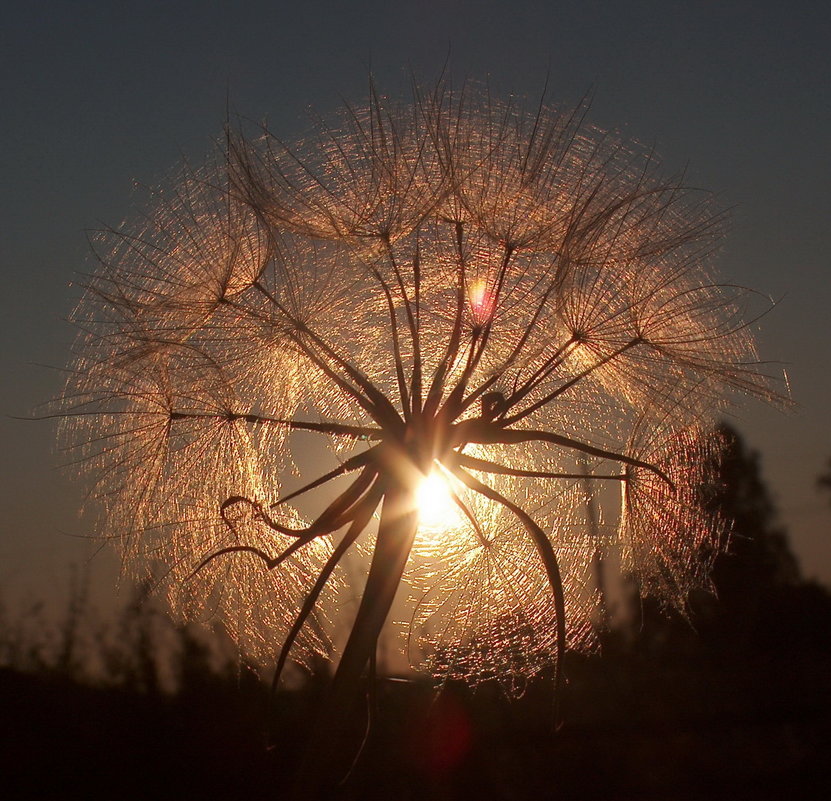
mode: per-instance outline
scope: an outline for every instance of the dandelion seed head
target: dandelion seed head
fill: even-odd
[[[397,486],[413,496],[434,462],[449,480],[449,506],[415,535],[403,577],[411,589],[408,634],[410,660],[441,678],[500,679],[512,691],[559,658],[559,634],[570,649],[594,648],[603,593],[592,565],[606,557],[619,564],[644,592],[682,610],[691,589],[707,585],[712,558],[723,546],[730,522],[714,517],[701,499],[720,446],[709,432],[723,408],[746,394],[775,399],[777,388],[758,365],[749,325],[753,293],[716,283],[711,259],[724,219],[706,196],[662,175],[651,153],[587,125],[584,110],[525,109],[516,101],[503,103],[470,87],[457,93],[442,85],[403,104],[375,94],[364,108],[347,107],[293,144],[284,143],[267,130],[236,130],[204,168],[186,171],[152,196],[143,217],[96,239],[98,265],[75,316],[82,333],[61,408],[66,417],[63,436],[84,469],[105,531],[119,534],[126,564],[164,580],[175,608],[190,618],[220,617],[247,653],[267,659],[286,638],[300,662],[331,651],[330,638],[374,553],[378,512]],[[307,443],[316,438],[329,452],[327,466],[310,468]],[[298,612],[313,595],[312,620],[298,629]]]

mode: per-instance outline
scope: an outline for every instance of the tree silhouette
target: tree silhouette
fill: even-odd
[[[699,487],[700,503],[717,516],[731,522],[726,537],[714,559],[711,572],[712,592],[694,593],[691,604],[693,630],[688,621],[659,620],[658,608],[645,609],[649,617],[647,638],[678,636],[688,641],[702,635],[705,642],[714,635],[719,652],[749,653],[758,648],[768,649],[775,616],[783,618],[784,624],[792,627],[793,623],[784,620],[788,615],[775,610],[778,598],[789,593],[801,584],[800,571],[784,530],[779,522],[775,506],[761,475],[758,454],[748,448],[739,432],[728,424],[721,424],[715,433],[722,443],[708,472],[709,481]],[[700,649],[704,643],[698,641],[694,646]]]
[[[348,108],[291,146],[264,130],[230,131],[217,155],[202,169],[186,168],[137,224],[99,234],[97,268],[75,317],[83,331],[62,407],[68,441],[91,474],[106,531],[120,534],[126,560],[165,574],[174,605],[188,614],[220,613],[244,650],[266,657],[281,640],[275,682],[291,651],[300,662],[328,650],[329,625],[304,626],[311,616],[337,607],[344,555],[362,547],[369,557],[359,602],[314,739],[320,753],[339,738],[401,581],[414,588],[409,638],[424,667],[443,677],[530,676],[593,642],[599,599],[594,566],[611,548],[645,593],[680,608],[692,588],[706,584],[709,564],[724,542],[727,523],[719,511],[701,504],[698,488],[711,469],[719,441],[707,432],[713,416],[736,394],[776,395],[756,362],[746,320],[752,293],[712,281],[707,264],[723,222],[705,195],[661,177],[650,153],[587,126],[584,106],[568,112],[503,103],[469,87],[455,92],[442,82],[428,94],[415,88],[411,104],[394,104],[373,90],[366,108]],[[444,492],[443,526],[419,526],[418,489],[429,479]],[[290,485],[314,434],[333,454],[310,482]],[[601,517],[586,526],[587,492]]]
[[[806,662],[828,646],[823,636],[831,610],[828,591],[817,583],[804,579],[761,475],[758,454],[748,448],[737,431],[726,425],[720,429],[725,444],[717,473],[718,479],[711,489],[707,504],[733,521],[729,546],[716,560],[712,574],[716,599],[697,598],[697,629],[724,656],[742,659],[757,659],[760,655],[766,660],[787,662],[789,670],[795,671],[794,662]]]
[[[777,521],[776,510],[760,474],[758,454],[748,450],[739,434],[732,428],[725,425],[720,430],[725,444],[720,459],[719,475],[720,483],[709,502],[723,515],[733,522],[733,531],[729,550],[717,563],[714,578],[722,594],[747,595],[747,582],[767,588],[796,584],[799,580],[799,569],[788,543],[786,534]]]

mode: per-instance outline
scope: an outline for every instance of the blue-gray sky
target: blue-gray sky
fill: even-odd
[[[136,206],[135,183],[155,185],[184,157],[199,162],[222,131],[228,96],[233,110],[253,119],[268,118],[271,128],[289,139],[305,130],[309,108],[325,114],[342,100],[361,101],[370,67],[383,92],[405,94],[411,70],[429,83],[448,59],[454,79],[488,79],[498,92],[538,97],[548,76],[550,99],[570,105],[592,91],[591,122],[654,146],[670,172],[686,166],[690,183],[713,190],[732,211],[733,227],[719,258],[722,277],[757,289],[781,301],[758,326],[761,355],[785,363],[798,409],[788,415],[749,403],[733,421],[762,455],[763,470],[805,574],[831,584],[831,506],[814,485],[831,451],[831,325],[831,58],[831,6],[814,2],[559,2],[555,0],[340,0],[289,3],[212,0],[115,2],[32,2],[6,8],[0,33],[0,168],[0,266],[2,277],[0,414],[25,414],[60,390],[60,367],[66,363],[73,334],[64,321],[78,295],[70,283],[89,264],[84,229],[117,224]],[[0,459],[0,591],[34,598],[66,580],[68,562],[82,563],[89,551],[85,541],[64,535],[86,533],[76,514],[82,491],[58,472],[51,425],[2,419]]]

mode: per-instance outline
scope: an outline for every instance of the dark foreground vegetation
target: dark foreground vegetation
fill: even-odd
[[[508,701],[496,686],[434,688],[423,682],[383,680],[378,683],[373,725],[362,756],[336,797],[346,799],[667,799],[825,799],[831,787],[831,597],[825,589],[801,580],[754,464],[737,438],[724,466],[725,490],[713,501],[724,505],[738,521],[731,555],[719,558],[715,576],[719,598],[701,595],[691,600],[691,622],[669,618],[645,601],[637,624],[607,635],[601,655],[568,655],[559,730],[554,733],[550,676],[531,684],[519,700]],[[48,649],[20,624],[4,620],[0,634],[1,798],[165,799],[174,798],[280,799],[302,752],[326,678],[324,670],[277,696],[269,711],[268,691],[219,635],[209,640],[191,630],[167,625],[147,604],[130,603],[110,634],[89,627],[82,584],[76,584],[64,624]],[[359,743],[366,721],[355,720],[355,740]]]

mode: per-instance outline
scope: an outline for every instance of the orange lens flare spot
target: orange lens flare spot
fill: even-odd
[[[468,299],[474,317],[477,323],[483,323],[490,319],[493,313],[494,303],[494,298],[493,293],[485,280],[481,279],[477,279],[470,284],[468,291]]]

